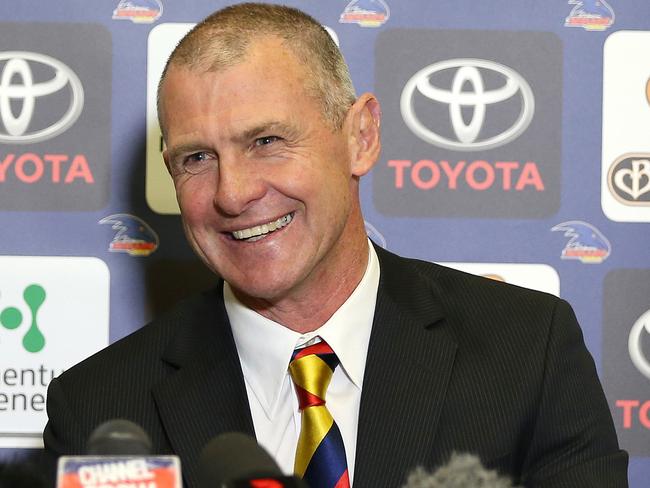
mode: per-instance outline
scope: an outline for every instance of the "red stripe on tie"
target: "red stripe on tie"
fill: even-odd
[[[298,397],[300,410],[303,410],[308,407],[315,406],[324,405],[325,401],[319,397],[311,393],[299,386],[295,384],[296,392]]]
[[[348,470],[346,469],[337,483],[334,488],[350,488],[350,484],[349,479]]]
[[[299,350],[296,354],[293,360],[299,359],[299,358],[313,354],[319,355],[322,354],[333,354],[333,351],[329,345],[326,342],[322,341],[318,343],[304,348]]]

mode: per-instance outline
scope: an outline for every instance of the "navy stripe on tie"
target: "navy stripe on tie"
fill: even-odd
[[[309,486],[326,486],[335,487],[337,483],[347,468],[347,462],[344,451],[341,448],[344,444],[339,430],[335,422],[321,442],[315,452],[303,478]]]

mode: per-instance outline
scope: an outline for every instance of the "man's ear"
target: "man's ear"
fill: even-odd
[[[351,161],[351,171],[353,175],[360,177],[369,172],[379,158],[381,147],[380,131],[381,109],[378,101],[372,93],[363,93],[349,110],[346,123],[349,124],[349,138]]]

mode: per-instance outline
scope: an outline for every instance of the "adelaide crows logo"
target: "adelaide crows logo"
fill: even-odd
[[[145,23],[151,23],[158,19],[162,14],[163,7],[159,0],[120,0],[120,1],[116,8],[114,9],[112,18],[115,20],[131,20],[132,22],[140,24]]]
[[[574,6],[570,13],[565,20],[565,26],[570,27],[581,27],[589,31],[602,31],[607,29],[613,24],[615,16],[612,7],[604,0],[569,0],[569,4]]]
[[[339,23],[355,23],[363,27],[378,27],[384,24],[390,16],[390,10],[387,4],[382,0],[352,0],[346,7],[340,16]]]
[[[561,259],[573,259],[581,261],[582,263],[595,264],[603,262],[609,255],[611,251],[611,245],[607,238],[595,227],[588,223],[581,221],[569,221],[553,226],[552,231],[564,231],[564,236],[570,238],[562,251]]]
[[[102,224],[112,224],[112,229],[116,231],[115,235],[109,245],[109,251],[126,253],[132,256],[147,256],[154,252],[157,248],[159,243],[159,239],[156,233],[148,224],[138,217],[128,214],[113,214],[102,219],[97,223]]]

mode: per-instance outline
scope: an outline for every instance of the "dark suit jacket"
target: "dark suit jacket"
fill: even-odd
[[[375,317],[369,348],[360,409],[354,487],[398,487],[417,464],[432,468],[446,462],[452,451],[477,453],[485,464],[513,477],[514,481],[533,487],[627,487],[627,454],[619,449],[609,409],[574,315],[567,303],[555,297],[462,273],[429,263],[401,258],[379,249],[381,275]],[[197,486],[197,460],[203,445],[217,434],[228,431],[240,431],[254,435],[244,382],[222,297],[222,285],[181,304],[168,314],[74,367],[50,384],[48,399],[49,422],[43,435],[49,459],[64,453],[82,453],[89,434],[102,421],[125,417],[143,426],[150,435],[156,452],[179,454],[187,487]]]

